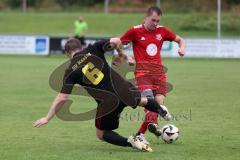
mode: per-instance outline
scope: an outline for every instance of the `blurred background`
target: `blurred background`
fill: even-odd
[[[147,8],[154,5],[159,5],[162,9],[164,14],[161,23],[171,28],[180,35],[192,36],[196,35],[201,36],[212,36],[216,35],[217,25],[216,27],[218,2],[219,1],[221,2],[221,8],[222,12],[221,17],[221,24],[222,34],[225,36],[240,36],[240,0],[193,0],[192,1],[186,0],[67,0],[69,1],[61,0],[0,0],[1,21],[0,32],[31,33],[68,34],[72,32],[72,23],[77,16],[81,14],[85,16],[90,28],[89,33],[91,35],[111,35],[120,34],[128,28],[141,22]],[[13,24],[20,24],[18,25],[11,25]],[[14,19],[14,13],[16,14]]]
[[[172,159],[184,160],[188,159],[201,160],[209,159],[214,160],[224,159],[229,160],[237,160],[240,155],[240,127],[239,123],[240,111],[240,46],[240,0],[0,0],[0,119],[0,141],[1,145],[0,154],[0,160],[36,160],[40,159],[55,160],[98,159],[113,160],[126,159],[130,160],[135,159],[147,160]],[[173,90],[167,95],[166,104],[175,118],[171,122],[159,121],[160,126],[171,123],[177,126],[180,130],[180,138],[175,144],[167,145],[150,133],[145,134],[153,146],[154,152],[150,154],[140,153],[124,148],[108,145],[97,140],[95,133],[94,120],[77,122],[69,122],[54,118],[50,124],[39,129],[33,128],[32,123],[37,119],[45,115],[56,93],[49,85],[49,77],[56,68],[69,59],[63,54],[63,46],[68,38],[75,36],[76,21],[81,18],[87,23],[87,29],[84,34],[87,45],[97,40],[114,36],[121,36],[130,28],[143,22],[147,8],[155,5],[160,6],[163,11],[160,23],[185,39],[186,43],[186,57],[180,58],[177,53],[178,46],[174,43],[165,42],[162,49],[163,63],[168,69],[168,82],[173,85]],[[136,132],[144,117],[142,107],[134,110],[127,107],[122,114],[119,133],[127,137]],[[85,112],[96,106],[96,102],[91,97],[71,96],[74,101],[70,112],[77,113]],[[125,50],[132,55],[131,46]],[[110,65],[112,56],[106,56]]]
[[[161,19],[160,24],[170,28],[177,34],[185,38],[195,38],[190,40],[186,39],[190,46],[189,49],[193,46],[196,51],[190,50],[193,55],[186,54],[191,57],[215,57],[220,54],[208,56],[208,53],[199,53],[202,55],[196,55],[192,52],[198,52],[202,48],[209,48],[211,53],[215,49],[216,53],[223,49],[218,47],[219,41],[212,40],[223,38],[226,40],[221,42],[222,48],[229,46],[232,50],[233,46],[239,45],[240,29],[240,0],[188,0],[67,0],[69,1],[61,0],[0,0],[0,34],[6,36],[1,38],[2,46],[6,39],[16,39],[16,37],[7,37],[10,35],[19,35],[23,36],[30,35],[47,36],[47,44],[45,53],[62,53],[61,49],[67,38],[74,36],[74,22],[79,16],[83,16],[89,28],[85,34],[87,44],[99,39],[112,36],[120,36],[125,33],[127,29],[143,22],[145,14],[147,8],[155,5],[160,6],[163,11],[163,16]],[[165,47],[163,47],[163,54],[168,49],[166,56],[174,56],[175,48],[175,44],[165,43]],[[12,52],[7,50],[0,49],[0,53]],[[218,57],[226,57],[226,53],[224,52]],[[234,55],[228,57],[240,57],[234,54],[237,51],[232,51]],[[218,44],[208,47],[205,46],[213,43]],[[38,40],[39,44],[45,40]],[[201,44],[207,44],[204,46],[199,46]],[[193,44],[198,43],[198,47]],[[170,52],[168,48],[173,48]]]

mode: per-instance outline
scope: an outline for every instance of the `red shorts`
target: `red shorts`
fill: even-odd
[[[165,96],[166,96],[167,92],[167,88],[166,75],[163,73],[159,74],[139,73],[135,73],[135,75],[137,86],[140,92],[141,92],[146,89],[152,89],[153,93],[156,94],[161,94]]]

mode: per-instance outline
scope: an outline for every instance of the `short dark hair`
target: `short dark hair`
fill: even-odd
[[[68,40],[64,46],[64,50],[66,54],[70,54],[72,52],[82,48],[81,42],[77,39],[76,38],[72,38]]]
[[[162,11],[159,7],[155,6],[151,6],[153,7],[148,8],[147,12],[147,16],[150,16],[151,15],[155,12],[157,15],[162,16]]]

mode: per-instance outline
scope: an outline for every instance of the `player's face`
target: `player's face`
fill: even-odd
[[[148,15],[145,19],[145,23],[144,23],[147,30],[151,31],[154,30],[159,23],[160,19],[160,17],[161,16],[157,15],[154,11],[153,14],[149,16]]]

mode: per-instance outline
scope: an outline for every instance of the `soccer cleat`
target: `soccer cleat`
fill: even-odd
[[[140,133],[140,134],[136,136],[139,140],[147,145],[151,145],[150,144],[145,137],[143,133]]]
[[[149,123],[148,126],[148,130],[156,136],[157,136],[157,138],[161,136],[162,132],[161,133],[161,129],[158,128],[157,124],[153,123]]]
[[[172,117],[168,110],[166,106],[162,105],[160,105],[162,110],[164,111],[161,113],[160,114],[161,117],[163,117],[163,119],[167,120],[165,121],[170,121]]]
[[[147,145],[139,140],[137,137],[131,136],[130,136],[127,141],[130,143],[131,143],[131,144],[133,148],[141,151],[152,152],[153,151],[149,145]]]

